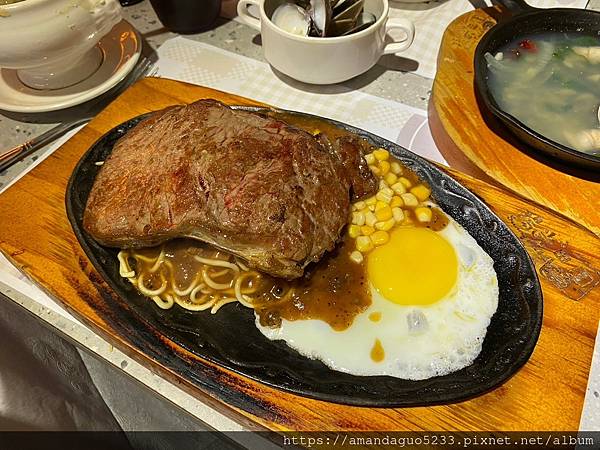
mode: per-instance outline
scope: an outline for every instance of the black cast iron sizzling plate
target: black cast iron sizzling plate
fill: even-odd
[[[189,312],[177,306],[167,311],[161,310],[151,301],[139,294],[128,281],[120,277],[117,250],[99,246],[82,228],[82,218],[87,198],[99,168],[94,162],[105,160],[112,150],[114,143],[145,116],[128,121],[110,131],[95,143],[78,163],[70,179],[66,194],[67,213],[78,240],[95,267],[119,296],[104,295],[107,306],[101,311],[103,318],[119,333],[143,352],[201,388],[229,402],[240,402],[235,396],[225,392],[205,365],[182,359],[156,337],[163,335],[198,356],[268,385],[298,394],[322,400],[353,405],[381,407],[428,405],[460,401],[486,392],[508,379],[528,360],[536,344],[541,327],[543,303],[541,291],[534,267],[526,251],[506,225],[478,198],[426,160],[391,142],[359,129],[334,121],[327,121],[363,137],[375,145],[389,150],[431,186],[432,196],[446,213],[463,225],[495,262],[500,291],[499,305],[488,329],[481,353],[471,366],[451,374],[422,381],[409,381],[386,376],[358,377],[330,370],[320,362],[304,358],[281,341],[269,341],[254,327],[254,313],[238,304],[226,305],[213,316],[208,312]],[[240,109],[261,112],[262,108],[236,107]]]
[[[487,52],[494,54],[502,47],[520,36],[541,32],[555,31],[560,32],[575,32],[596,37],[600,36],[600,12],[570,8],[560,8],[540,9],[529,6],[524,0],[495,0],[515,15],[507,20],[502,19],[486,33],[475,49],[474,64],[475,71],[474,76],[476,91],[483,107],[502,122],[516,137],[526,144],[552,158],[594,171],[600,171],[600,157],[578,151],[556,142],[533,130],[505,111],[498,105],[488,87],[488,77],[489,71],[484,56]]]

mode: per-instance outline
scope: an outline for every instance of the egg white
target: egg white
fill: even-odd
[[[434,304],[425,306],[404,306],[386,300],[371,285],[372,303],[369,308],[357,316],[350,327],[342,331],[335,331],[326,322],[319,320],[282,321],[280,328],[263,327],[257,318],[256,327],[270,340],[284,340],[289,346],[308,358],[320,360],[331,369],[361,376],[387,375],[410,380],[420,380],[454,372],[472,364],[480,352],[487,328],[498,305],[498,283],[492,260],[470,235],[456,222],[449,217],[449,224],[439,232],[454,248],[458,262],[457,282],[449,294]],[[380,341],[386,356],[380,363],[370,357],[376,338]],[[381,312],[381,321],[375,322],[369,319],[370,313]]]

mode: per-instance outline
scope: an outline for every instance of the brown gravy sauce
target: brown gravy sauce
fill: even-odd
[[[364,266],[351,261],[349,255],[354,249],[354,240],[347,238],[320,261],[307,267],[304,276],[292,281],[280,279],[256,272],[252,284],[256,289],[256,293],[250,296],[255,299],[254,308],[262,325],[276,327],[280,325],[283,318],[290,321],[313,319],[322,320],[338,331],[348,328],[356,316],[368,308],[372,303]],[[147,288],[156,289],[163,283],[162,273],[168,281],[167,293],[173,293],[173,281],[181,291],[189,286],[197,276],[203,265],[192,257],[196,255],[206,258],[215,258],[215,250],[206,244],[189,239],[177,239],[164,244],[165,256],[163,265],[152,274],[150,271],[155,261],[139,261],[135,268],[137,272],[142,271],[147,274],[146,281]],[[158,257],[160,248],[135,249],[135,253],[154,259]],[[212,279],[219,283],[228,283],[232,279],[230,272]],[[225,260],[226,253],[222,252],[220,258]],[[164,265],[169,262],[170,270]],[[246,282],[244,288],[248,287]]]
[[[382,313],[380,312],[372,312],[368,317],[370,321],[374,322],[378,322],[380,321],[382,317]]]
[[[428,228],[435,232],[440,231],[444,229],[448,224],[449,220],[446,214],[440,209],[436,207],[432,207],[432,218],[430,222],[423,223],[418,221],[413,210],[403,210],[407,217],[405,223],[410,224],[415,227],[419,227]]]
[[[349,327],[356,316],[368,308],[372,302],[364,266],[351,261],[349,255],[354,249],[354,240],[347,238],[332,252],[317,263],[308,267],[303,277],[290,282],[274,279],[274,289],[264,294],[255,310],[258,314],[261,325],[275,327],[280,326],[282,318],[291,321],[298,320],[317,319],[327,322],[335,331],[341,331]]]
[[[370,356],[373,361],[378,363],[379,362],[383,361],[385,358],[385,352],[383,347],[379,339],[376,339],[374,344],[370,353]]]

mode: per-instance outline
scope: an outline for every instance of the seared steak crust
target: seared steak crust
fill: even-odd
[[[277,120],[241,110],[235,110],[213,100],[202,100],[189,105],[167,108],[142,121],[117,143],[98,174],[89,196],[83,220],[85,230],[103,245],[124,248],[152,246],[176,237],[192,237],[217,246],[242,258],[255,268],[280,277],[294,278],[302,275],[305,266],[333,248],[347,220],[349,211],[351,178],[338,158],[310,134]]]
[[[364,197],[370,196],[376,192],[378,187],[377,181],[363,156],[371,151],[367,142],[363,139],[357,136],[351,135],[346,135],[338,137],[331,143],[326,135],[318,135],[319,141],[333,152],[343,165],[351,184],[352,200],[359,200]]]

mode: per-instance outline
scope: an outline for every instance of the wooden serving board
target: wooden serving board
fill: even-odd
[[[67,218],[64,203],[65,191],[69,177],[82,154],[103,134],[118,124],[138,115],[174,104],[189,102],[202,98],[215,98],[230,104],[255,104],[250,100],[205,88],[163,79],[148,78],[139,82],[124,93],[74,137],[31,172],[0,196],[0,250],[44,289],[108,341],[140,362],[203,401],[255,429],[293,430],[574,430],[578,428],[600,313],[600,240],[591,232],[510,192],[451,170],[447,171],[488,203],[492,208],[524,242],[538,269],[545,298],[544,322],[538,344],[529,362],[503,385],[486,394],[461,403],[438,406],[395,409],[351,407],[309,399],[280,391],[251,380],[204,361],[161,336],[149,336],[179,359],[202,364],[202,376],[210,377],[217,387],[203,390],[156,361],[136,347],[127,336],[116,333],[102,317],[102,298],[110,289],[94,269],[77,242]]]
[[[487,8],[473,11],[460,16],[449,25],[444,34],[438,58],[438,68],[429,105],[429,122],[435,142],[450,165],[466,173],[488,180],[492,179],[528,198],[566,216],[600,236],[600,174],[571,168],[558,162],[549,160],[534,150],[517,141],[500,123],[488,114],[483,115],[476,100],[474,82],[474,54],[477,45],[485,33],[496,24],[498,17],[504,15],[501,9]]]

